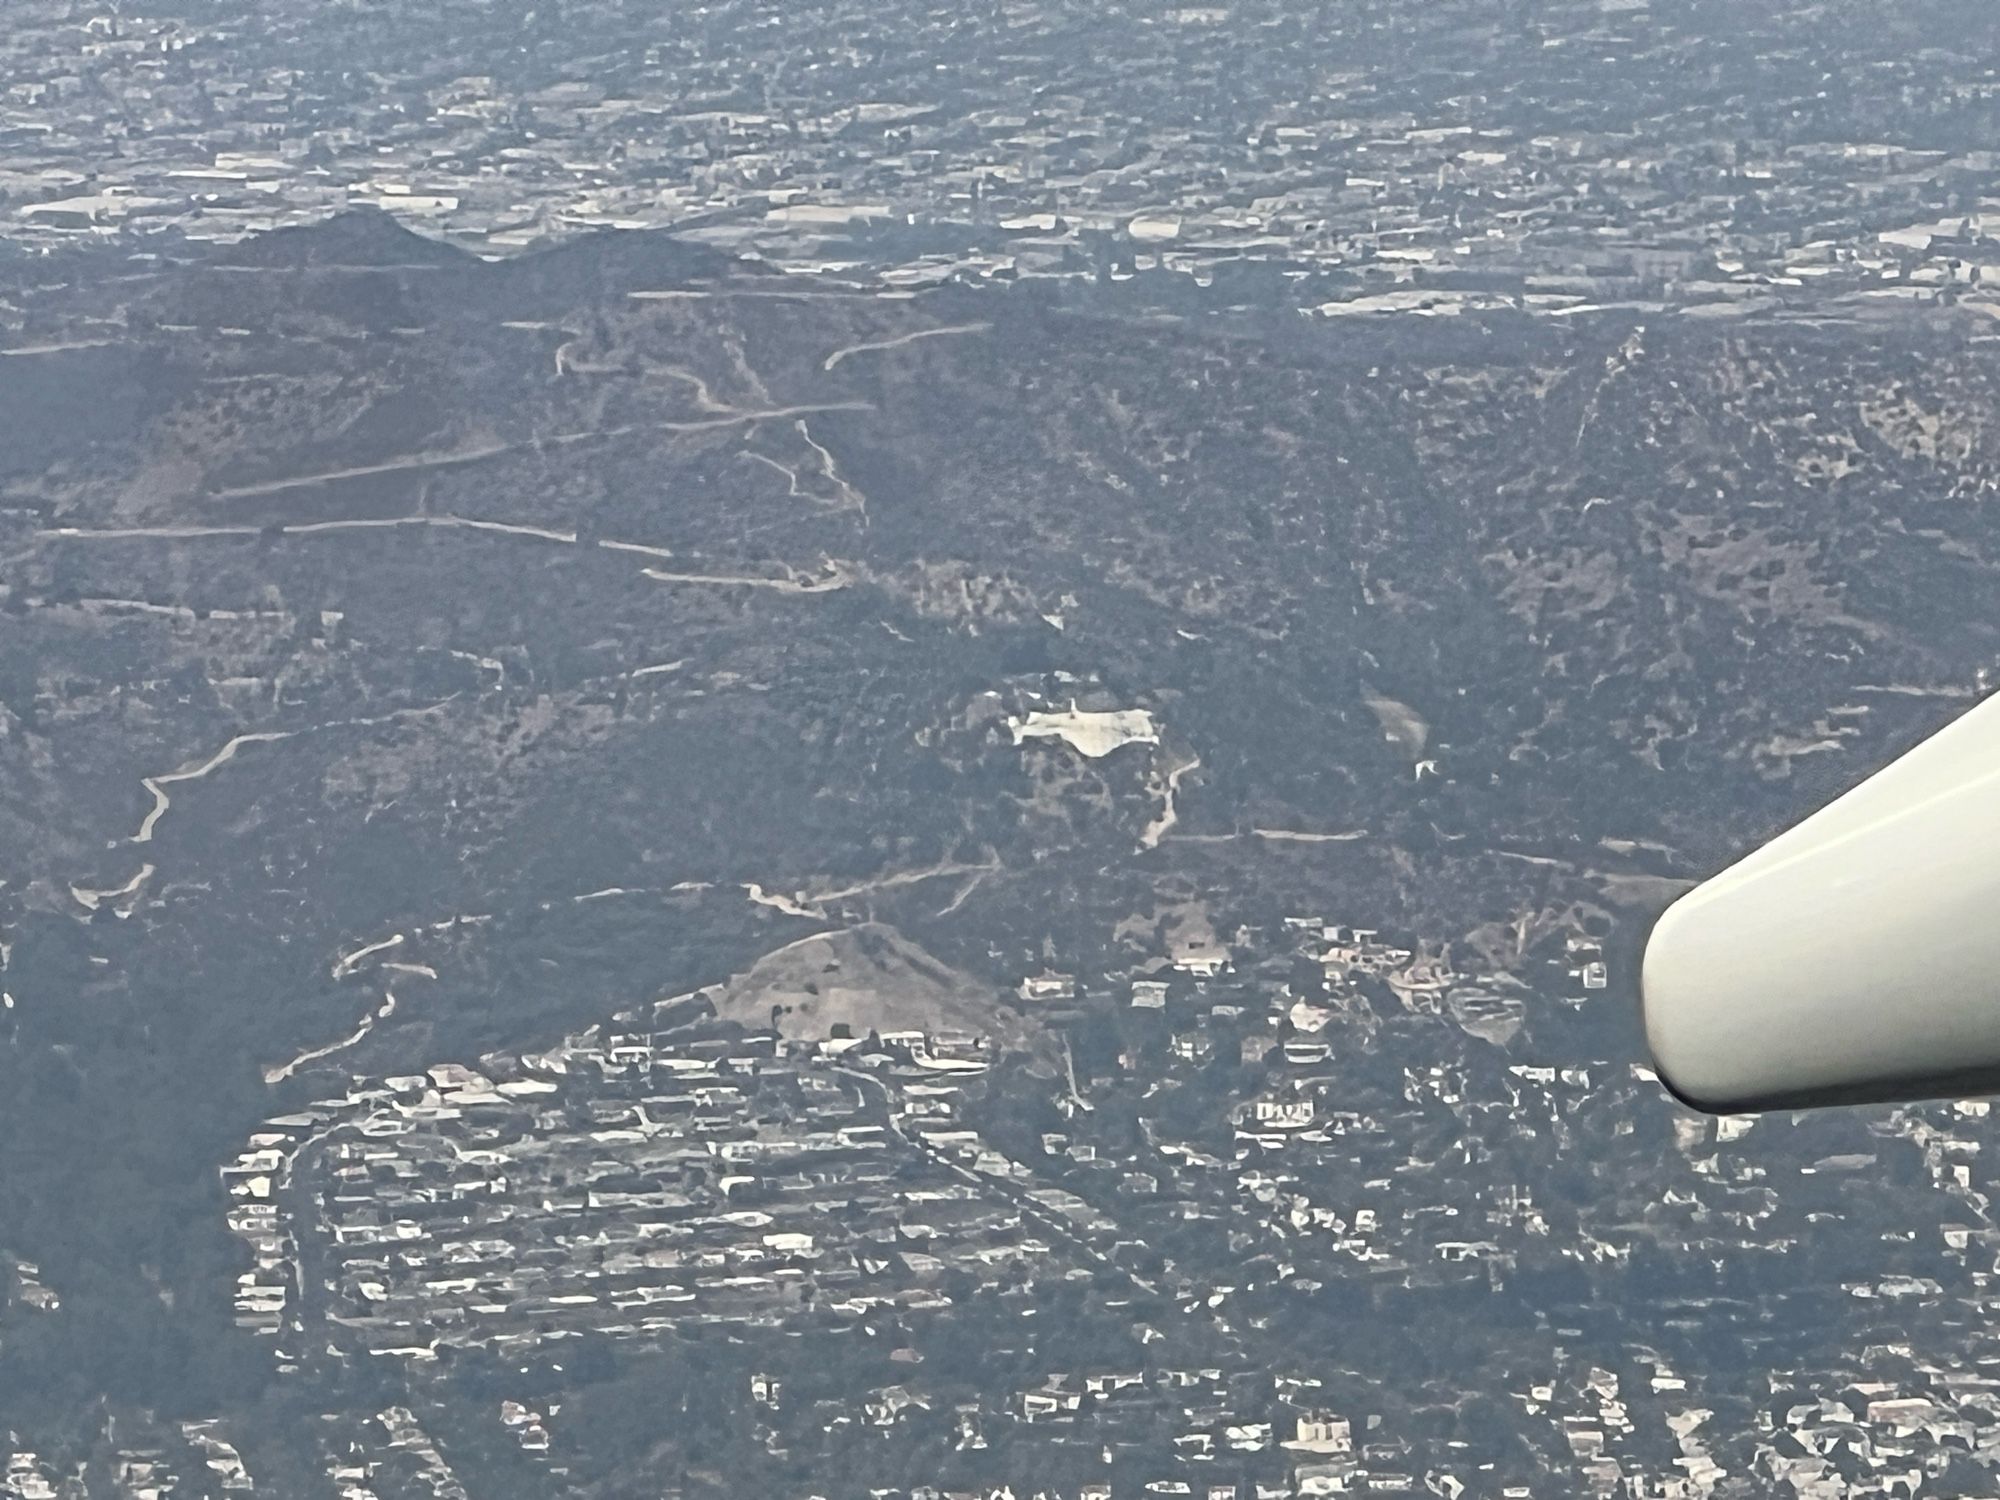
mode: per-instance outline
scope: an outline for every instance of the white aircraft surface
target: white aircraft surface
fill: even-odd
[[[1657,923],[1645,949],[1640,986],[1646,1035],[1660,1078],[1681,1101],[1711,1113],[2000,1093],[2000,695],[1984,702],[1839,799],[1676,901]]]

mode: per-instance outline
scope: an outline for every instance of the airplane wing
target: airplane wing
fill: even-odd
[[[1640,990],[1647,1038],[1663,1083],[1684,1102],[1712,1113],[2000,1092],[2000,697],[1987,700],[1842,797],[1676,901],[1659,920],[1645,949]]]

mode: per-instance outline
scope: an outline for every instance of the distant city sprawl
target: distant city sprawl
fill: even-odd
[[[1991,295],[2000,249],[1983,231],[2000,183],[2000,81],[1992,72],[2000,26],[1989,6],[1945,0],[1900,7],[1689,0],[1353,0],[1337,4],[893,6],[738,0],[703,8],[602,0],[295,5],[155,0],[92,12],[64,0],[16,0],[0,45],[0,221],[13,244],[36,249],[116,235],[214,241],[372,205],[483,254],[503,254],[601,226],[665,228],[796,271],[858,272],[909,288],[961,277],[1042,280],[1291,305],[1329,315],[1517,309],[1558,317],[1605,307],[1683,307],[1715,316]]]

